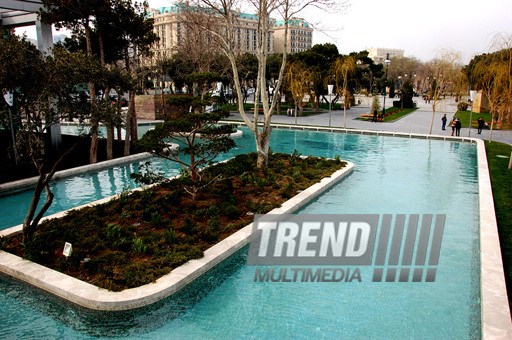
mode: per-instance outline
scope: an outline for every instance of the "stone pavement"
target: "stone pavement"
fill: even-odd
[[[324,113],[302,117],[297,117],[297,125],[325,126],[329,126],[329,120],[332,127],[344,127],[352,129],[358,129],[382,131],[425,134],[429,133],[432,117],[432,105],[424,102],[420,97],[415,97],[414,100],[417,104],[418,110],[394,122],[381,122],[377,123],[369,121],[355,120],[362,114],[370,113],[371,107],[371,98],[367,98],[361,97],[361,104],[346,111],[346,126],[344,126],[344,115],[343,110],[324,111]],[[441,118],[446,112],[449,123],[456,111],[457,104],[452,97],[447,97],[436,106],[436,111],[432,131],[432,135],[450,136],[452,131],[450,126],[444,132],[441,127]],[[505,143],[512,145],[512,130],[493,130],[492,140]],[[295,117],[290,117],[283,115],[275,115],[271,118],[273,123],[295,124]],[[471,137],[489,140],[490,129],[483,130],[481,135],[477,134],[477,128],[471,129]],[[230,116],[227,120],[242,120],[240,114],[232,112]],[[461,128],[461,137],[468,137],[469,133],[468,126]],[[386,98],[386,108],[391,107],[393,99]],[[473,113],[473,120],[478,119],[478,114]],[[380,101],[382,103],[382,97]]]

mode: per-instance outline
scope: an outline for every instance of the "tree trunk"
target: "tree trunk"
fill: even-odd
[[[161,87],[160,85],[161,90],[161,94],[162,108],[162,112],[165,119],[166,116],[166,111],[165,98],[163,89],[165,84],[163,80],[163,75],[161,78]]]
[[[429,134],[429,135],[432,134],[433,125],[435,117],[435,100],[434,103],[432,106],[433,113],[430,127]]]
[[[109,160],[114,158],[113,155],[113,146],[114,132],[114,128],[112,124],[113,123],[107,122],[106,125],[107,132],[106,151],[106,159]]]
[[[90,157],[89,162],[90,160],[90,164],[93,164],[97,162],[97,158],[98,138],[98,133],[99,123],[96,118],[97,117],[92,117],[90,121],[91,125],[90,133],[91,133]],[[92,105],[95,106],[97,105]]]
[[[259,138],[256,140],[257,158],[257,168],[263,168],[268,166],[268,158],[270,139],[270,135],[271,129],[270,125],[265,127],[265,123],[263,129],[259,134]]]
[[[132,132],[132,115],[134,115],[134,107],[135,95],[134,91],[130,90],[129,95],[129,106],[126,117],[125,128],[125,132],[124,151],[124,155],[126,156],[130,155],[130,140]]]
[[[39,175],[38,181],[34,190],[30,206],[26,216],[23,222],[23,240],[26,240],[32,236],[37,229],[38,224],[46,212],[52,204],[54,195],[51,191],[49,184],[50,181],[54,175],[58,166],[66,156],[72,152],[80,142],[76,142],[72,147],[62,154],[59,158],[53,165],[50,171],[47,173],[42,172],[42,165],[37,166],[37,161],[33,160],[38,169]],[[36,215],[35,215],[40,198],[43,190],[46,190],[47,197],[45,202]]]
[[[90,132],[91,134],[91,141],[89,159],[89,163],[93,164],[97,162],[97,156],[98,134],[98,125],[99,123],[96,118],[97,113],[96,110],[95,85],[93,81],[89,81],[90,98],[91,106],[91,116],[90,120],[91,128]],[[89,22],[90,21],[86,20],[85,28],[86,36],[87,55],[92,57],[92,49],[90,31]]]
[[[109,116],[106,120],[105,124],[106,124],[107,133],[106,150],[106,156],[107,160],[113,159],[113,143],[114,135],[113,126],[114,116],[110,116],[111,111],[107,111],[109,112]],[[104,92],[106,97],[105,100],[108,100],[107,104],[110,108],[111,104],[110,99],[109,93],[110,95],[110,87],[107,87]],[[118,99],[119,101],[119,96]]]

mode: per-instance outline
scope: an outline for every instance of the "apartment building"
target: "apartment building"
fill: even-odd
[[[155,57],[167,57],[176,52],[177,48],[190,34],[184,7],[178,4],[174,6],[150,9],[148,16],[154,18],[154,31],[161,38],[155,49]],[[237,12],[234,24],[235,32],[235,45],[240,53],[250,52],[252,53],[256,52],[258,38],[257,34],[258,16],[251,14]],[[273,30],[271,29],[267,43],[267,50],[270,54],[274,52]]]
[[[302,18],[292,18],[288,23],[289,30],[288,53],[294,53],[306,51],[312,47],[313,28]],[[277,21],[274,25],[274,51],[277,53],[284,53],[285,21]]]
[[[372,59],[376,64],[385,62],[387,55],[389,55],[389,58],[397,57],[402,58],[404,57],[404,50],[402,49],[379,48],[378,48],[368,48],[366,49],[369,53],[368,57]]]
[[[178,46],[189,36],[187,18],[184,12],[186,8],[183,5],[177,4],[173,6],[150,9],[149,14],[154,20],[154,31],[161,38],[156,46],[154,51],[157,58],[169,57],[171,54],[176,52]],[[237,12],[234,24],[235,32],[235,45],[240,53],[250,52],[255,53],[257,49],[257,37],[258,16],[251,14]],[[302,52],[312,47],[313,28],[302,18],[294,18],[289,21],[289,36],[288,53]],[[276,52],[280,53],[284,52],[284,36],[285,30],[284,21],[275,21],[273,27],[269,34],[267,45],[267,52],[272,53]]]

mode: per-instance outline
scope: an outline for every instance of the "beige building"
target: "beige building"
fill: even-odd
[[[176,52],[176,48],[187,36],[187,29],[186,18],[183,7],[179,5],[150,9],[149,16],[154,18],[154,32],[161,38],[155,49],[155,57],[167,57]],[[257,33],[258,17],[255,15],[238,12],[237,15],[237,21],[235,24],[235,33],[236,45],[241,53],[249,52],[254,53],[257,49]],[[272,54],[274,51],[273,31],[271,31],[267,43],[267,51]]]
[[[397,57],[399,58],[403,58],[404,56],[404,50],[400,49],[380,48],[368,48],[366,49],[369,53],[368,57],[372,59],[376,64],[383,63],[385,62],[387,56],[389,55],[389,58]]]
[[[312,47],[313,28],[302,18],[292,18],[289,22],[289,37],[288,52],[291,53],[303,52]],[[284,52],[285,21],[277,21],[274,25],[274,52],[279,53]]]

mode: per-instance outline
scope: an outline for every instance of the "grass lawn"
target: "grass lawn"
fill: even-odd
[[[394,107],[390,107],[385,110],[385,112],[386,116],[385,116],[383,121],[386,122],[392,122],[404,116],[409,114],[414,111],[418,109],[416,108],[411,108],[403,109]],[[369,117],[363,117],[355,118],[358,120],[365,120],[371,121],[372,117],[368,116]],[[379,113],[381,112],[379,109]]]
[[[485,141],[487,155],[492,185],[496,215],[497,218],[502,255],[507,286],[509,297],[509,301],[512,301],[512,169],[508,169],[509,159],[511,154],[512,146],[506,144],[495,142],[490,143]]]
[[[418,109],[416,108],[412,108],[402,109],[394,107],[392,107],[385,110],[386,114],[390,113],[392,113],[384,117],[384,121],[387,122],[391,122],[396,120],[404,116],[409,114],[414,111]]]
[[[303,108],[303,112],[302,116],[309,116],[324,113],[326,113],[321,110],[329,110],[329,105],[325,103],[320,103],[320,111],[316,113],[314,108],[312,108],[311,103],[307,103]],[[280,115],[286,115],[288,110],[289,106],[288,104],[283,102],[281,105],[281,110]],[[252,113],[251,109],[255,108],[253,103],[244,103],[244,110],[248,113]],[[332,106],[332,110],[343,110],[343,108],[338,102]],[[230,112],[238,112],[238,106],[234,104],[230,104]],[[221,105],[221,109],[227,110],[227,104]],[[295,110],[295,106],[294,105],[290,107]],[[277,114],[275,110],[273,114]],[[260,103],[260,109],[262,107]]]
[[[460,119],[462,127],[468,127],[471,113],[472,112],[468,110],[466,111],[457,111],[454,117],[456,117]],[[476,122],[478,118],[483,117],[484,121],[486,122],[490,122],[492,118],[490,113],[475,113],[473,112],[471,120],[476,123],[472,123],[472,127],[476,128],[479,126]]]

